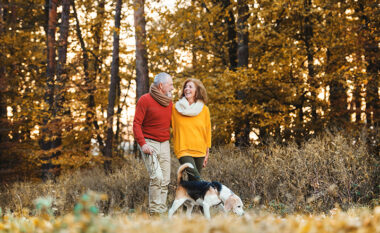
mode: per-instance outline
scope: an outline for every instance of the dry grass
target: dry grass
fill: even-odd
[[[205,232],[232,232],[236,233],[241,232],[281,232],[285,233],[302,232],[380,232],[380,207],[377,207],[374,212],[367,209],[355,209],[344,212],[338,209],[327,215],[291,215],[284,217],[274,214],[262,212],[258,213],[250,212],[243,217],[217,215],[211,221],[198,217],[189,220],[182,216],[178,216],[171,220],[165,218],[160,218],[152,219],[140,216],[120,216],[117,220],[117,231],[120,232]]]
[[[202,174],[204,179],[220,181],[229,187],[243,199],[246,209],[257,210],[263,210],[284,215],[292,213],[325,213],[337,206],[345,210],[353,206],[372,206],[379,205],[379,179],[380,173],[379,156],[367,153],[364,139],[356,139],[355,144],[351,139],[340,134],[333,135],[328,133],[322,137],[310,140],[300,147],[296,145],[279,146],[273,143],[264,148],[253,147],[243,150],[228,147],[218,148],[213,148],[209,164]],[[53,197],[53,210],[56,215],[64,215],[71,212],[80,196],[88,190],[107,194],[109,199],[97,202],[101,212],[107,214],[145,213],[147,207],[148,179],[147,173],[142,162],[131,156],[121,162],[112,174],[106,175],[101,168],[73,172],[64,174],[54,182],[43,183],[29,182],[23,182],[0,186],[0,206],[3,210],[7,209],[15,213],[25,212],[33,209],[33,200],[39,197]],[[168,203],[172,203],[175,185],[175,174],[179,164],[177,159],[172,159],[172,179],[169,188]]]
[[[263,212],[255,212],[251,211],[243,217],[216,215],[210,222],[199,216],[195,216],[191,219],[187,219],[182,215],[176,215],[171,221],[166,217],[149,217],[144,214],[135,214],[111,216],[104,217],[93,213],[86,212],[82,212],[78,214],[69,214],[57,217],[42,214],[38,216],[18,216],[7,214],[0,218],[0,232],[62,232],[101,232],[105,233],[118,232],[140,232],[151,233],[175,232],[182,233],[198,232],[239,233],[258,232],[265,233],[278,232],[289,233],[298,232],[302,233],[311,232],[339,232],[343,233],[348,232],[375,233],[380,232],[380,205],[372,210],[367,208],[353,209],[344,212],[339,209],[334,209],[329,214],[309,215],[290,215],[283,217],[279,215]]]
[[[16,183],[11,186],[3,186],[0,196],[0,206],[4,209],[9,209],[13,212],[18,212],[24,209],[33,209],[33,200],[39,197],[53,197],[53,209],[57,215],[64,214],[71,211],[81,195],[89,190],[101,193],[107,194],[109,200],[98,202],[102,212],[109,213],[113,211],[118,212],[127,212],[131,209],[137,209],[144,210],[144,206],[148,184],[148,178],[143,164],[135,159],[131,158],[126,160],[124,165],[108,176],[101,167],[64,174],[59,177],[53,182],[42,183],[40,182],[22,182]]]
[[[316,138],[305,143],[300,147],[294,144],[280,146],[273,143],[263,149],[253,147],[243,151],[232,148],[221,148],[213,152],[213,158],[210,163],[210,169],[205,170],[204,176],[210,179],[217,179],[225,184],[228,184],[230,188],[240,195],[245,202],[253,205],[262,204],[282,213],[291,213],[295,211],[310,212],[328,211],[337,204],[344,208],[359,204],[368,204],[372,201],[378,202],[380,188],[379,184],[380,164],[379,157],[369,154],[366,149],[365,140],[356,139],[356,143],[340,134],[334,135],[327,133],[324,137]]]

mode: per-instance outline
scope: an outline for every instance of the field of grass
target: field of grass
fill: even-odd
[[[373,208],[375,209],[362,208],[349,209],[348,211],[343,211],[338,208],[333,209],[327,214],[291,214],[286,216],[282,216],[258,209],[247,211],[245,216],[240,217],[215,213],[211,220],[207,220],[198,214],[194,214],[192,218],[188,219],[181,213],[176,214],[170,221],[166,216],[151,217],[146,214],[137,213],[103,216],[97,213],[96,208],[91,210],[91,205],[88,209],[84,208],[62,216],[55,217],[45,212],[40,213],[34,216],[28,216],[9,214],[3,215],[0,221],[0,232],[26,232],[30,233],[47,232],[123,232],[144,232],[148,233],[175,232],[181,232],[185,233],[194,232],[217,232],[221,233],[226,232],[237,233],[242,232],[259,232],[263,233],[272,232],[282,232],[287,233],[300,232],[362,232],[375,233],[380,232],[380,206]]]
[[[254,147],[243,149],[231,147],[212,148],[209,163],[202,173],[202,179],[220,181],[242,198],[247,213],[244,217],[228,216],[213,211],[213,219],[208,221],[196,213],[192,219],[186,219],[182,213],[177,213],[172,221],[165,216],[153,217],[147,216],[148,176],[143,163],[132,155],[120,160],[109,175],[100,167],[88,168],[64,173],[54,180],[45,183],[28,180],[0,186],[0,232],[191,232],[349,232],[380,232],[380,159],[378,154],[372,154],[366,149],[366,137],[352,137],[342,134],[327,133],[323,137],[319,137],[306,142],[301,146],[293,144],[279,145],[274,142],[264,147]],[[169,186],[168,204],[172,203],[176,184],[175,175],[179,162],[173,157],[172,162],[171,182]]]

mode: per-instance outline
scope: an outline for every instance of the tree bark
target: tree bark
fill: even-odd
[[[54,109],[54,86],[55,82],[54,80],[56,65],[56,43],[55,39],[57,23],[57,8],[58,0],[49,0],[48,28],[47,41],[47,87],[48,85],[46,99],[50,109],[54,117],[56,114],[56,109]]]
[[[237,52],[238,62],[238,67],[247,67],[248,65],[249,50],[248,49],[248,21],[247,23],[249,16],[249,8],[246,0],[238,0],[238,19],[237,23],[238,31],[237,35],[238,37],[238,45],[237,43],[238,48]]]
[[[58,0],[49,0],[48,8],[47,31],[47,87],[45,96],[45,100],[48,104],[49,108],[48,113],[50,117],[50,122],[48,117],[45,117],[43,122],[42,133],[40,141],[40,149],[47,151],[51,150],[61,143],[61,138],[56,136],[56,130],[54,130],[56,121],[57,110],[54,103],[55,97],[55,83],[54,79],[56,71],[56,43],[55,38],[57,22],[57,8]],[[44,180],[51,179],[53,175],[51,170],[53,167],[51,159],[59,155],[59,153],[55,152],[50,155],[48,151],[47,155],[42,159],[46,161],[42,166],[42,179]]]
[[[236,71],[237,65],[238,67],[237,58],[237,49],[238,45],[237,44],[237,40],[236,35],[237,37],[236,29],[235,18],[231,5],[231,1],[229,0],[223,0],[222,2],[224,10],[228,12],[227,16],[225,16],[225,20],[227,23],[227,43],[229,55],[230,70]]]
[[[105,0],[99,0],[98,3],[97,12],[96,23],[94,26],[94,45],[93,49],[95,58],[94,61],[94,76],[93,80],[95,81],[97,77],[101,72],[102,66],[102,60],[100,53],[100,48],[102,44],[103,40],[103,31],[105,12]]]
[[[329,83],[330,91],[330,118],[329,123],[331,127],[336,127],[339,129],[345,129],[350,119],[349,113],[347,109],[348,105],[347,98],[347,90],[343,83],[341,82],[340,77],[336,77]],[[338,61],[333,61],[331,49],[328,47],[326,54],[326,74],[331,75],[335,75]],[[339,59],[345,59],[339,56],[338,60]]]
[[[353,96],[354,100],[353,100],[355,104],[355,120],[357,124],[361,124],[362,123],[361,116],[362,111],[361,107],[362,103],[362,88],[360,84],[355,82],[354,85],[354,91]]]
[[[237,67],[245,69],[248,67],[249,50],[248,45],[248,28],[249,8],[246,0],[238,0],[238,13],[237,28],[238,26],[237,35]],[[251,131],[250,114],[247,114],[243,116],[235,117],[235,146],[241,147],[250,146],[250,140],[249,135]],[[246,91],[242,90],[236,90],[236,98],[243,101],[246,97]]]
[[[317,80],[315,80],[314,57],[313,45],[312,41],[313,37],[313,22],[312,24],[310,13],[312,5],[311,0],[304,0],[304,7],[306,12],[303,17],[302,21],[303,26],[301,30],[302,32],[302,39],[305,45],[306,54],[307,60],[307,68],[309,77],[308,78],[308,82],[310,85],[311,101],[310,101],[312,124],[310,125],[316,126],[309,130],[316,130],[321,128],[317,122],[318,118],[317,111],[317,93],[316,91],[318,87]]]
[[[3,150],[5,150],[1,144],[4,144],[7,140],[8,142],[8,134],[9,128],[7,116],[7,107],[5,94],[7,89],[7,84],[5,74],[6,69],[5,65],[6,57],[4,53],[3,54],[4,49],[2,43],[0,46],[0,155],[4,154],[3,153]],[[0,2],[0,39],[5,33],[5,26],[4,9],[5,7],[3,2]]]
[[[115,15],[115,29],[113,33],[113,49],[111,69],[111,79],[110,83],[108,99],[107,118],[107,131],[106,135],[107,135],[105,151],[105,156],[109,158],[113,157],[112,156],[113,138],[113,125],[114,111],[116,95],[116,91],[119,80],[119,33],[120,29],[121,11],[122,0],[117,0]],[[107,160],[105,164],[105,169],[110,172],[110,164]]]
[[[148,63],[147,59],[146,38],[146,23],[144,13],[144,8],[145,0],[134,0],[134,23],[135,29],[136,51],[136,102],[141,96],[149,91]]]
[[[365,88],[366,90],[366,109],[365,113],[366,115],[367,125],[370,126],[376,127],[380,126],[380,114],[379,77],[378,79],[380,68],[379,50],[378,43],[376,40],[376,29],[372,27],[379,24],[378,20],[374,19],[374,20],[368,15],[365,14],[365,8],[371,8],[373,13],[375,10],[376,4],[367,3],[367,1],[359,0],[358,3],[358,9],[355,10],[360,14],[360,18],[362,23],[360,26],[359,34],[361,41],[359,43],[363,45],[364,51],[364,56],[367,64],[366,68],[366,72],[368,76],[368,81]]]
[[[316,102],[317,98],[316,90],[318,85],[317,84],[317,80],[315,80],[314,58],[313,43],[312,45],[313,31],[313,25],[311,20],[310,13],[312,5],[311,0],[304,0],[304,6],[306,13],[306,17],[305,15],[303,19],[304,21],[303,23],[304,25],[302,29],[303,37],[302,37],[305,45],[307,57],[307,70],[308,68],[309,81],[311,88],[310,93],[311,91],[311,95],[312,101],[311,99],[312,124],[316,126],[318,118]]]
[[[67,77],[66,63],[67,57],[67,48],[69,28],[70,4],[70,0],[62,0],[61,26],[60,27],[60,36],[58,44],[58,55],[57,74],[57,78],[55,87],[56,89],[55,103],[58,114],[63,114],[62,109],[63,108],[64,96],[66,90],[65,85],[66,87]]]

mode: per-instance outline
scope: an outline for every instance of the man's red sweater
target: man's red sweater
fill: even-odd
[[[140,146],[146,144],[145,138],[152,139],[156,141],[163,142],[170,139],[170,125],[172,109],[172,101],[166,108],[153,99],[151,95],[148,93],[140,97],[137,103],[136,108],[133,124],[133,130],[134,136]]]

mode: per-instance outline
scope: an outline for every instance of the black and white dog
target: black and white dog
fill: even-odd
[[[183,171],[188,167],[193,168],[193,165],[189,163],[185,163],[179,167],[177,174],[177,187],[174,201],[171,208],[169,210],[169,218],[171,218],[177,209],[184,204],[187,208],[186,213],[187,217],[191,217],[192,210],[195,205],[199,205],[203,207],[204,216],[208,219],[210,219],[210,207],[220,204],[223,205],[223,210],[227,212],[231,211],[240,216],[244,214],[243,205],[241,199],[228,188],[224,185],[218,182],[194,181],[182,181],[182,175]]]

